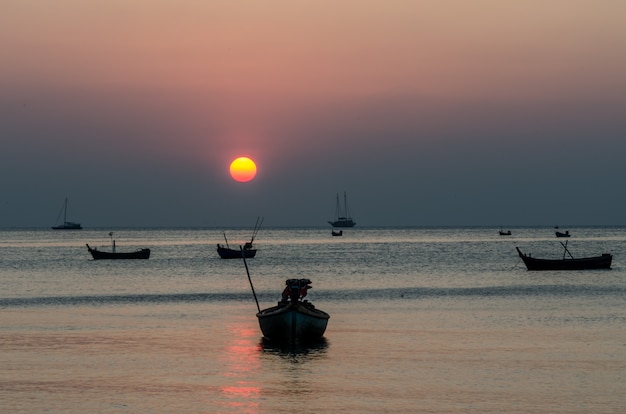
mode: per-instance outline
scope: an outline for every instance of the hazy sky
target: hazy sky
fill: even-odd
[[[332,217],[336,193],[347,191],[352,215],[358,226],[529,225],[626,224],[626,1],[620,0],[300,0],[3,0],[0,5],[0,227],[47,227],[53,224],[65,197],[70,197],[70,218],[86,226],[253,226],[257,216],[265,216],[265,226],[322,226]],[[251,183],[237,183],[229,175],[229,163],[238,156],[250,156],[258,165],[258,175]]]

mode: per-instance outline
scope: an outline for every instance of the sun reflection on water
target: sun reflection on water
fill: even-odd
[[[223,406],[229,412],[235,412],[255,413],[259,411],[259,400],[261,396],[261,386],[255,379],[260,368],[259,353],[257,341],[258,335],[258,329],[245,322],[238,322],[230,326],[231,344],[226,348],[224,364],[226,368],[223,376],[234,379],[234,383],[219,387]]]

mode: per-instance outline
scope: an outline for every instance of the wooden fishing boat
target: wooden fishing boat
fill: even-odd
[[[316,309],[314,305],[304,298],[311,287],[310,279],[287,279],[284,288],[281,299],[276,306],[261,310],[250,275],[246,260],[244,256],[243,261],[252,292],[255,300],[258,312],[256,315],[258,319],[260,328],[265,338],[271,341],[295,343],[308,343],[319,339],[324,335],[330,315],[323,311]]]
[[[92,248],[87,244],[88,251],[90,252],[94,260],[113,259],[149,259],[151,251],[147,248],[139,249],[135,251],[129,252],[118,252],[114,251],[110,252],[97,250],[97,248]]]
[[[117,252],[115,241],[112,237],[113,233],[112,232],[108,234],[111,237],[112,251],[101,251],[96,248],[91,248],[87,243],[86,245],[90,254],[91,254],[94,260],[104,260],[127,259],[149,259],[151,251],[147,248],[139,249],[135,251],[127,252]]]
[[[499,233],[500,236],[510,236],[512,234],[510,230],[506,231],[500,230]]]
[[[339,227],[343,228],[356,226],[356,224],[350,216],[349,209],[348,211],[347,196],[344,191],[344,204],[342,208],[339,199],[339,194],[337,194],[335,216],[335,220],[327,222],[334,227]]]
[[[309,279],[288,279],[280,302],[275,306],[259,311],[256,315],[259,321],[260,328],[265,338],[275,341],[282,341],[299,342],[318,339],[324,335],[330,315],[322,310],[316,309],[314,305],[307,300],[303,300],[307,290],[311,288]]]
[[[558,270],[585,270],[606,269],[610,269],[612,261],[612,255],[606,253],[599,256],[580,258],[574,258],[565,245],[563,245],[567,254],[569,254],[569,258],[564,257],[561,259],[543,259],[531,257],[530,255],[523,254],[517,246],[516,248],[519,256],[526,266],[529,271]]]
[[[217,249],[218,255],[223,259],[235,259],[242,258],[242,256],[246,258],[254,258],[257,252],[253,244],[255,238],[263,222],[263,218],[258,217],[253,230],[252,236],[250,242],[246,242],[243,247],[238,249],[234,249],[230,248],[225,232],[223,233],[226,245],[224,245],[217,243]]]
[[[68,200],[69,199],[65,198],[64,204],[60,212],[56,222],[58,223],[61,215],[63,215],[63,222],[52,227],[52,229],[57,230],[81,230],[82,228],[81,224],[76,222],[67,221]]]
[[[256,254],[257,250],[253,248],[251,244],[247,243],[244,246],[243,251],[239,249],[233,249],[227,246],[222,246],[224,245],[217,244],[217,251],[221,259],[233,259],[242,258],[242,255],[247,258],[254,258]]]
[[[336,231],[332,230],[334,231],[331,231],[332,236],[341,236],[343,235],[343,231],[342,230]]]
[[[562,238],[566,238],[571,236],[570,235],[569,231],[562,232],[558,231],[555,232],[556,237]]]

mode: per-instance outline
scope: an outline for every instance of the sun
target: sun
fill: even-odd
[[[239,182],[246,182],[250,181],[255,178],[257,170],[255,162],[251,159],[247,157],[240,157],[232,161],[230,165],[230,174],[233,179]]]

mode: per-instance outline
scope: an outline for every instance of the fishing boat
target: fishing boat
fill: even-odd
[[[334,227],[343,227],[343,228],[356,226],[356,222],[353,221],[351,217],[348,209],[347,198],[346,192],[344,192],[344,203],[342,208],[339,198],[339,194],[337,193],[336,201],[335,220],[327,222]]]
[[[242,254],[247,258],[254,258],[256,254],[257,250],[253,248],[253,247],[250,243],[246,243],[243,248],[243,251],[237,249],[233,249],[228,246],[228,242],[226,242],[226,246],[217,243],[217,251],[221,259],[235,259],[242,258]]]
[[[112,251],[101,251],[96,248],[91,248],[88,243],[86,245],[90,254],[91,254],[94,260],[119,259],[149,259],[151,251],[147,248],[139,249],[134,251],[128,252],[117,252],[116,247],[115,240],[112,238],[113,234],[112,232],[108,234],[111,238],[112,247]]]
[[[59,230],[79,230],[83,228],[80,223],[73,222],[67,221],[68,200],[66,197],[61,210],[57,218],[56,223],[58,223],[62,214],[63,216],[63,220],[62,224],[55,224],[55,226],[52,226],[52,229]]]
[[[343,231],[342,230],[336,231],[332,230],[334,231],[331,231],[331,235],[334,236],[341,236],[343,235]]]
[[[566,238],[571,236],[570,235],[569,231],[562,232],[558,231],[555,232],[556,237],[562,238]]]
[[[254,258],[257,251],[254,247],[253,243],[256,236],[263,222],[263,218],[258,217],[253,230],[252,236],[250,242],[245,243],[242,249],[234,249],[230,247],[224,231],[225,245],[217,243],[217,251],[220,258],[225,259],[235,259],[242,258],[242,256],[246,258]]]
[[[499,233],[500,236],[510,236],[512,234],[510,230],[506,231],[500,230]]]
[[[302,343],[318,340],[324,335],[330,315],[323,311],[318,309],[305,298],[312,282],[308,279],[287,279],[284,288],[281,299],[276,306],[261,310],[254,289],[245,257],[243,260],[250,285],[254,296],[258,311],[257,316],[261,331],[266,339],[277,342]]]
[[[544,259],[534,258],[529,255],[523,254],[517,246],[516,248],[519,256],[526,266],[529,271],[556,270],[585,270],[606,269],[610,269],[612,260],[612,255],[606,253],[599,256],[580,258],[574,258],[567,248],[567,244],[562,244],[565,250],[564,255],[562,259]]]
[[[286,279],[286,286],[281,299],[277,305],[260,311],[256,315],[259,321],[260,328],[265,338],[276,341],[288,341],[292,342],[312,340],[322,337],[326,329],[330,315],[322,310],[316,309],[314,305],[307,300],[302,299],[306,296],[307,290],[312,288],[310,279]]]

